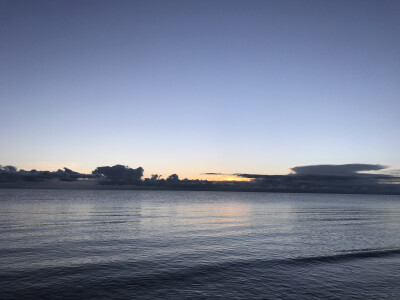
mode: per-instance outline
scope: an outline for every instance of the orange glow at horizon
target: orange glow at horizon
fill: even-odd
[[[210,181],[251,181],[251,178],[244,178],[233,175],[225,175],[221,174],[219,175],[201,175],[193,179],[197,179],[197,178]]]
[[[225,177],[219,181],[251,181],[251,179],[250,178],[246,178],[234,176],[227,176],[229,177]]]

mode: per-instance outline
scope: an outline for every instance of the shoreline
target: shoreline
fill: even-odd
[[[90,181],[56,182],[52,181],[50,182],[41,182],[29,183],[25,182],[5,183],[0,183],[0,189],[48,189],[55,190],[59,189],[66,190],[122,190],[167,191],[199,191],[222,192],[247,192],[256,193],[260,192],[265,193],[292,193],[303,194],[307,193],[316,194],[349,194],[372,195],[389,195],[398,196],[400,195],[400,191],[387,191],[383,190],[375,191],[347,191],[343,189],[330,190],[312,189],[291,189],[277,188],[241,187],[236,187],[223,185],[189,186],[161,186],[139,185],[103,185]]]

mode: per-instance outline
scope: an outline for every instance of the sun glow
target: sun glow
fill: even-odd
[[[249,178],[245,178],[234,176],[227,176],[229,177],[225,177],[221,180],[224,181],[251,181],[251,179]]]

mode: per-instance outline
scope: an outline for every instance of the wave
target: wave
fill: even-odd
[[[57,293],[60,299],[73,299],[77,298],[96,299],[131,299],[133,294],[139,298],[163,298],[167,295],[193,296],[195,290],[203,293],[204,298],[211,298],[222,293],[247,299],[251,294],[260,296],[272,291],[276,295],[280,295],[284,298],[297,298],[299,291],[310,299],[310,291],[315,294],[315,299],[322,298],[337,298],[337,290],[346,291],[353,289],[354,293],[358,295],[365,289],[365,284],[358,290],[345,284],[346,280],[339,280],[337,289],[331,289],[321,288],[335,280],[337,274],[331,275],[312,266],[333,264],[354,260],[356,264],[365,264],[361,260],[366,259],[385,258],[400,255],[400,249],[362,249],[333,255],[271,259],[234,260],[223,262],[204,261],[204,264],[174,266],[163,260],[116,261],[108,263],[91,263],[69,266],[34,268],[11,272],[0,271],[0,281],[4,282],[5,289],[0,292],[0,299],[13,299],[17,298],[34,299],[53,296]],[[316,281],[314,276],[322,276],[323,283]],[[374,271],[379,276],[383,276],[382,271]],[[292,293],[293,297],[289,297],[285,292]],[[303,276],[311,279],[302,281]]]
[[[372,258],[377,258],[391,256],[400,254],[400,249],[385,249],[381,250],[375,249],[364,249],[360,251],[354,250],[350,251],[352,252],[333,254],[335,255],[317,256],[303,257],[284,259],[279,263],[300,263],[298,264],[305,263],[332,263],[351,260],[355,259]]]
[[[171,280],[172,278],[179,280],[180,277],[185,278],[198,275],[235,271],[236,270],[253,269],[257,268],[266,269],[282,266],[303,266],[309,264],[329,264],[361,259],[382,258],[400,255],[400,248],[393,248],[391,249],[370,249],[352,250],[348,252],[329,255],[300,257],[276,259],[263,259],[241,260],[216,263],[208,261],[203,264],[182,266],[175,268],[172,272],[167,269],[162,272],[159,264],[166,263],[162,261],[150,261],[152,260],[130,262],[122,261],[98,264],[92,263],[70,266],[49,267],[20,270],[16,276],[30,276],[35,274],[39,271],[41,274],[62,275],[73,275],[81,272],[90,273],[101,270],[118,271],[130,273],[139,280],[142,279],[147,280],[151,277],[165,277]],[[148,272],[135,272],[131,273],[130,270],[148,270]]]
[[[172,280],[186,280],[191,277],[209,276],[211,273],[216,275],[222,273],[231,274],[244,272],[250,269],[258,269],[267,271],[279,268],[280,267],[287,268],[299,266],[299,267],[311,264],[322,264],[327,263],[331,264],[360,259],[391,257],[391,256],[400,255],[400,249],[386,249],[380,250],[370,249],[372,250],[353,251],[350,253],[341,253],[332,255],[320,256],[301,257],[278,259],[268,260],[258,259],[212,264],[199,265],[179,271],[158,273],[151,276],[144,276],[140,278],[136,278],[135,282],[137,283],[141,282],[141,285],[149,283],[153,280],[160,280],[165,279],[169,281]]]

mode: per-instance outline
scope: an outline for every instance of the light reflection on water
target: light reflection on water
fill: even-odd
[[[215,297],[263,298],[267,294],[277,298],[294,298],[304,296],[308,298],[350,298],[354,296],[364,298],[399,298],[400,266],[400,196],[243,193],[150,191],[8,190],[0,190],[0,277],[3,287],[0,291],[0,298],[33,298],[54,296],[55,292],[61,298],[130,298],[134,296],[142,298]]]

